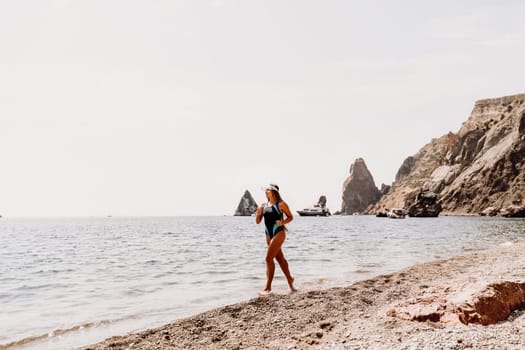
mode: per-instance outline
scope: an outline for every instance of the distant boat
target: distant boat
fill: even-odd
[[[331,214],[328,208],[324,208],[317,206],[315,206],[311,208],[306,208],[302,210],[297,211],[297,213],[301,216],[330,216]]]
[[[405,210],[401,208],[394,208],[392,209],[386,213],[386,215],[388,218],[399,219],[403,219],[405,218],[407,214],[406,210]]]

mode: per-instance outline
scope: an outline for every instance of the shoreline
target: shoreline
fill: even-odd
[[[515,310],[507,320],[489,326],[407,321],[386,315],[396,305],[427,291],[440,291],[464,285],[508,281],[525,283],[525,256],[521,253],[525,248],[525,242],[519,242],[473,253],[411,266],[394,273],[356,282],[344,287],[302,291],[290,295],[275,294],[221,307],[166,324],[160,327],[109,338],[99,343],[78,348],[86,350],[119,349],[330,349],[351,349],[368,348],[391,349],[453,348],[458,349],[483,347],[517,349],[522,348],[523,336],[520,332],[525,326],[525,310]]]

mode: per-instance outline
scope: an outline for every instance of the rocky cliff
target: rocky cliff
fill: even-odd
[[[512,216],[525,216],[525,94],[477,101],[469,118],[463,124],[457,133],[451,133],[432,140],[417,153],[407,158],[401,166],[389,192],[381,198],[379,202],[369,207],[367,211],[373,213],[387,208],[398,207],[408,208],[421,191],[431,191],[437,195],[445,213],[454,214],[480,214]]]
[[[257,205],[251,194],[247,189],[244,194],[241,198],[237,208],[234,214],[234,216],[250,216],[256,212],[258,206]]]
[[[376,187],[372,176],[362,158],[359,158],[351,165],[349,177],[345,181],[343,185],[343,193],[341,214],[350,214],[362,212],[371,204],[376,202],[381,197],[381,193]]]

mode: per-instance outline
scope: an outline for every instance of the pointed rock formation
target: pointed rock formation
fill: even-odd
[[[258,206],[251,194],[248,190],[246,190],[240,201],[236,211],[235,210],[234,216],[250,216],[256,212]]]
[[[321,195],[316,206],[321,208],[325,208],[327,203],[327,199],[325,195]]]
[[[361,158],[357,158],[350,168],[350,175],[345,181],[343,187],[343,198],[341,213],[344,214],[350,214],[362,212],[370,205],[378,201],[381,196],[381,192],[376,187],[372,176],[366,166],[365,161]]]

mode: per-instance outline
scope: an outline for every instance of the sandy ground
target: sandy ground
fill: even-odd
[[[525,282],[525,241],[507,246],[449,259],[414,266],[389,275],[382,275],[344,287],[300,292],[289,295],[273,295],[255,298],[245,302],[216,309],[168,324],[161,327],[110,339],[82,349],[296,349],[525,349],[525,310],[514,311],[508,319],[497,324],[489,326],[406,321],[387,316],[387,312],[395,305],[428,290],[438,291],[470,284],[507,281]]]

